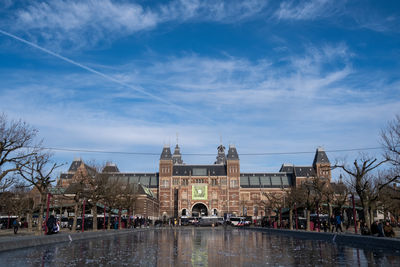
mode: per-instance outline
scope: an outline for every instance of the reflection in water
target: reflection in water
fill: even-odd
[[[80,266],[84,265],[93,266],[185,266],[249,266],[272,265],[294,266],[353,265],[357,266],[374,265],[395,265],[400,266],[400,253],[390,253],[380,250],[361,249],[347,247],[320,241],[302,240],[283,236],[237,229],[209,228],[179,228],[175,229],[160,229],[138,232],[102,239],[94,239],[34,248],[0,253],[0,266]]]

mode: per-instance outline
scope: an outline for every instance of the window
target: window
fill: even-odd
[[[207,179],[201,178],[194,178],[196,179],[192,179],[192,183],[207,183]]]
[[[207,176],[207,169],[205,168],[193,168],[193,176]]]
[[[211,185],[213,186],[217,186],[218,184],[218,180],[216,179],[211,179]]]
[[[174,178],[173,181],[173,185],[179,185],[179,178]]]
[[[165,180],[162,180],[162,187],[167,188],[169,187],[169,181],[167,179],[163,179]]]
[[[251,176],[249,177],[250,185],[250,186],[257,187],[261,186],[260,185],[260,183],[259,176]]]
[[[276,186],[281,186],[281,178],[278,176],[274,176],[270,178],[272,179],[271,180],[272,186],[278,187]]]
[[[188,179],[184,178],[185,179],[182,179],[181,183],[183,186],[187,186],[189,184]]]
[[[237,180],[235,179],[236,180],[231,180],[230,183],[230,187],[232,188],[236,188],[237,186]]]

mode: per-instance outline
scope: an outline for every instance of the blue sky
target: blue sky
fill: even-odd
[[[62,0],[36,1],[14,1],[2,0],[0,4],[0,48],[0,112],[4,112],[11,118],[22,118],[37,128],[47,147],[111,151],[160,153],[164,144],[175,145],[177,132],[182,153],[215,155],[211,156],[183,155],[185,163],[205,164],[214,162],[221,137],[225,146],[235,144],[241,159],[241,170],[246,172],[277,171],[284,161],[300,165],[311,165],[314,154],[250,156],[240,154],[270,152],[314,151],[319,145],[329,150],[375,147],[380,145],[379,134],[386,123],[400,113],[400,10],[398,1],[332,1],[322,0],[300,1],[182,1],[120,1],[102,0],[80,1]],[[70,162],[75,157],[101,162],[113,161],[124,171],[158,171],[158,155],[135,155],[65,152],[57,151],[54,158],[60,162]],[[11,34],[82,65],[77,66],[9,36],[3,33]],[[332,162],[342,158],[354,159],[355,152],[327,153]],[[367,151],[379,157],[380,151]]]

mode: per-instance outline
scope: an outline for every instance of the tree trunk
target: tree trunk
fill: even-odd
[[[363,201],[361,202],[363,210],[363,211],[365,222],[369,230],[371,229],[372,219],[370,215],[370,209],[368,205]]]
[[[28,232],[32,232],[32,212],[30,211],[28,211],[26,215],[27,216]]]
[[[289,210],[289,222],[290,230],[293,230],[293,211],[291,207]]]
[[[39,233],[42,234],[43,232],[43,228],[42,230],[43,224],[43,217],[44,211],[45,199],[47,198],[43,197],[46,195],[41,194],[40,197],[40,206],[38,220],[38,224],[37,228]]]
[[[331,219],[332,213],[332,207],[329,201],[328,204],[328,216],[329,214],[328,221],[329,229],[333,228],[332,227],[330,217]]]
[[[306,230],[309,231],[311,230],[310,225],[310,213],[311,213],[309,209],[307,209],[306,212],[306,222],[307,226]]]
[[[97,217],[97,207],[96,203],[93,203],[92,209],[93,221],[93,231],[97,231],[98,230]]]
[[[75,202],[74,209],[74,216],[72,228],[72,231],[76,231],[77,222],[78,206],[78,202]]]
[[[121,208],[119,208],[118,217],[118,230],[121,229],[122,229],[121,224]]]
[[[109,214],[107,224],[107,230],[108,230],[112,229],[110,228],[111,224],[112,213],[112,209],[113,208],[109,207]]]

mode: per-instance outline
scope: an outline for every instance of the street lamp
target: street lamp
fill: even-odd
[[[298,217],[296,203],[294,203],[295,215],[296,230],[298,230]]]

